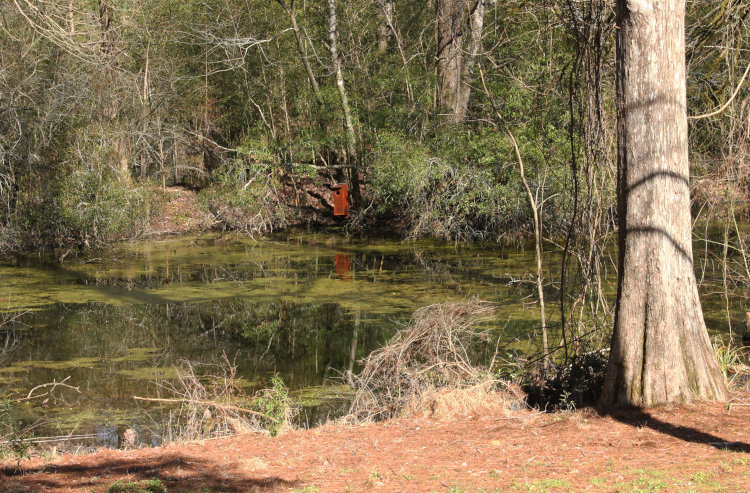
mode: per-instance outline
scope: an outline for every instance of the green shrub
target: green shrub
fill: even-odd
[[[150,479],[141,481],[124,483],[123,481],[118,480],[111,484],[106,493],[167,493],[167,489],[159,479]]]
[[[0,446],[0,455],[10,455],[19,459],[24,458],[28,456],[28,445],[24,439],[30,430],[22,428],[10,402],[6,400],[0,403],[0,442],[3,442]]]
[[[68,235],[77,238],[87,239],[96,243],[105,243],[135,234],[139,228],[143,226],[143,220],[149,216],[153,198],[146,188],[133,186],[120,180],[111,169],[96,171],[78,169],[62,180],[57,202],[58,213],[61,226]]]
[[[206,210],[214,215],[219,224],[226,230],[240,231],[251,235],[268,233],[286,224],[287,210],[278,198],[277,191],[279,187],[273,175],[273,171],[270,166],[254,163],[252,157],[256,154],[250,154],[231,163],[214,174],[210,185],[200,192],[201,203]]]
[[[501,154],[496,147],[502,144],[502,134],[483,134],[481,141],[474,142],[475,147],[472,155],[460,158],[452,152],[435,152],[396,133],[384,133],[379,136],[371,176],[374,197],[381,205],[381,212],[406,212],[411,219],[411,234],[452,239],[494,239],[528,219],[519,178],[513,166],[500,169]]]
[[[268,418],[261,418],[261,427],[269,431],[272,436],[275,436],[291,425],[299,410],[290,395],[288,389],[279,375],[275,374],[271,380],[271,387],[264,389],[257,394],[252,403],[254,409]]]
[[[84,141],[69,148],[63,159],[48,170],[37,172],[30,180],[47,185],[34,187],[20,197],[16,220],[19,228],[34,237],[32,243],[50,244],[56,247],[63,247],[74,243],[84,246],[97,246],[138,235],[149,217],[157,196],[146,187],[134,184],[119,155],[113,152],[109,141],[96,132],[106,132],[101,129],[85,129],[93,135],[85,134],[79,137]]]

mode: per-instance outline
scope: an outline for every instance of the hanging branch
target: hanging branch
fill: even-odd
[[[514,149],[518,163],[520,175],[522,180],[533,215],[535,246],[535,256],[537,273],[536,276],[536,283],[540,309],[540,318],[542,334],[543,355],[543,366],[545,370],[549,367],[548,354],[549,350],[548,343],[548,334],[546,320],[546,312],[544,294],[543,288],[542,241],[541,231],[542,227],[539,211],[541,204],[538,203],[531,189],[525,176],[525,171],[524,164],[519,147],[515,138],[502,115],[496,107],[486,84],[481,64],[478,65],[480,78],[484,92],[498,119],[503,125],[506,133]]]
[[[727,102],[717,109],[711,112],[705,114],[693,116],[687,116],[688,120],[698,120],[708,118],[719,114],[725,111],[731,104],[738,94],[747,77],[750,72],[750,63],[744,73],[736,88],[731,96]]]

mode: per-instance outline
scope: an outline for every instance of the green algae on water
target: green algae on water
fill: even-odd
[[[322,405],[333,400],[350,400],[354,394],[353,388],[348,385],[343,384],[335,385],[310,386],[291,392],[292,398],[300,405],[304,407],[313,407]]]
[[[131,379],[142,380],[165,380],[178,378],[178,373],[176,368],[172,367],[139,367],[141,368],[118,370],[116,373]]]

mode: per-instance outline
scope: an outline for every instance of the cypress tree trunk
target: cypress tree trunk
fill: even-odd
[[[476,0],[468,18],[468,30],[471,35],[471,45],[465,57],[458,96],[454,110],[455,114],[459,115],[459,119],[464,119],[468,112],[468,105],[471,93],[471,83],[474,76],[474,67],[476,63],[476,59],[482,49],[482,41],[486,4],[486,0]]]
[[[671,402],[688,402],[694,399],[723,400],[726,396],[725,385],[710,343],[703,316],[693,267],[686,107],[685,39],[684,34],[685,0],[617,0],[617,45],[619,277],[615,324],[601,404],[626,404],[650,406]]]
[[[100,29],[101,40],[100,43],[101,57],[104,68],[106,83],[106,87],[103,92],[107,89],[113,91],[117,82],[116,78],[115,55],[115,47],[114,30],[111,5],[108,0],[98,0]],[[104,100],[104,110],[106,118],[116,119],[119,112],[119,105],[115,94],[103,94]]]
[[[97,0],[101,39],[100,43],[101,61],[103,65],[105,84],[97,88],[102,121],[109,125],[117,125],[121,118],[121,105],[117,94],[118,76],[116,35],[111,0]],[[131,183],[130,166],[129,159],[131,154],[126,139],[114,132],[111,145],[118,159],[118,171],[119,179],[126,183]]]

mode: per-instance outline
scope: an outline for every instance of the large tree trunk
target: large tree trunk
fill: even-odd
[[[464,66],[462,68],[462,75],[454,113],[458,119],[462,119],[466,117],[471,91],[471,83],[474,76],[474,67],[478,56],[482,50],[482,41],[486,4],[486,0],[474,0],[472,9],[468,18],[468,26],[471,37],[471,45],[468,52],[465,56]]]
[[[671,402],[688,402],[694,399],[723,400],[726,395],[725,385],[712,349],[702,313],[692,259],[686,102],[686,81],[684,32],[685,0],[617,0],[618,192],[619,232],[619,278],[615,324],[602,398],[602,404],[626,404],[649,406]]]
[[[106,84],[98,89],[103,120],[108,124],[116,125],[120,118],[120,104],[117,94],[118,79],[117,74],[117,58],[115,32],[115,26],[113,20],[113,9],[110,0],[98,0],[100,31],[101,36],[100,47],[101,56]],[[127,143],[122,136],[115,136],[112,142],[112,147],[117,156],[119,179],[126,183],[131,183],[129,163],[129,152]]]
[[[103,91],[103,97],[106,98],[103,102],[105,116],[111,119],[115,119],[119,113],[118,109],[119,105],[117,99],[113,93],[106,94],[107,89],[114,91],[116,82],[115,51],[114,27],[112,16],[112,10],[109,0],[98,0],[100,29],[100,49],[102,62],[106,81],[106,85]]]

